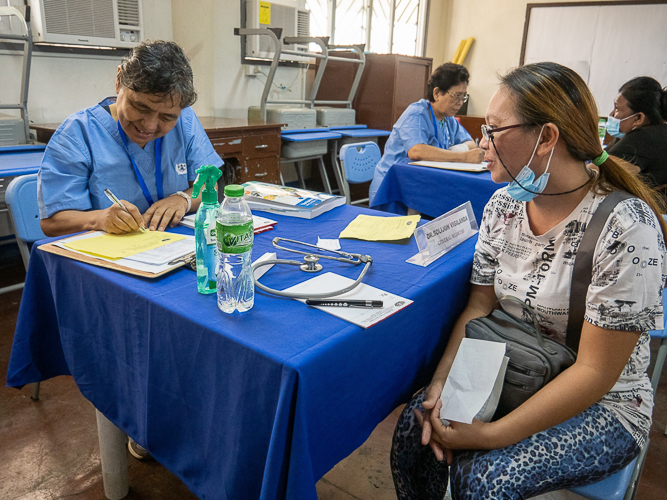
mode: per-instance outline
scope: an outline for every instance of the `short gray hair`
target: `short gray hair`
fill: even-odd
[[[144,41],[132,50],[128,56],[121,61],[119,74],[121,85],[135,92],[170,97],[174,103],[177,99],[182,110],[194,104],[197,98],[193,82],[193,73],[189,61],[182,48],[174,42],[157,40],[159,41]]]

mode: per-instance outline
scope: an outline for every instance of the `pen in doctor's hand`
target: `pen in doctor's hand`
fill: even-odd
[[[105,195],[107,196],[110,201],[118,206],[127,213],[130,214],[129,210],[128,210],[120,200],[107,188],[104,191]],[[143,221],[139,226],[139,230],[144,233],[148,231],[147,230],[143,225]]]
[[[324,300],[308,299],[304,302],[308,305],[315,306],[349,307],[374,308],[383,308],[383,301],[373,300],[352,300],[336,299]]]

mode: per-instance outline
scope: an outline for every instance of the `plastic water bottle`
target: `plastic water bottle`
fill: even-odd
[[[604,143],[606,132],[606,121],[604,118],[600,118],[598,126],[598,131],[601,144],[604,148]]]
[[[236,310],[244,312],[252,308],[254,304],[254,284],[251,266],[251,257],[254,235],[253,223],[251,210],[243,198],[244,188],[239,185],[227,185],[224,190],[225,198],[219,210],[216,226],[216,233],[219,262],[217,272],[217,293],[218,307],[224,312],[230,314]]]

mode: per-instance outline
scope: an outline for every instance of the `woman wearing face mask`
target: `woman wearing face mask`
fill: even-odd
[[[614,108],[607,120],[607,132],[615,138],[607,149],[608,153],[630,162],[634,167],[632,171],[639,173],[650,186],[659,189],[663,196],[667,193],[667,122],[667,89],[663,89],[658,81],[649,77],[637,77],[624,84],[614,100]]]
[[[652,389],[645,372],[649,358],[649,330],[663,328],[661,289],[667,270],[665,238],[667,231],[655,193],[601,148],[597,133],[597,108],[588,87],[574,71],[552,62],[522,66],[504,76],[488,107],[481,145],[494,182],[512,182],[495,193],[485,208],[474,257],[469,301],[452,330],[447,347],[430,384],[410,400],[398,421],[392,442],[391,463],[398,500],[443,499],[450,473],[453,499],[524,499],[551,491],[592,483],[612,475],[632,461],[646,441],[651,421]],[[474,420],[472,424],[452,422],[446,428],[438,417],[443,403],[439,397],[469,320],[489,314],[501,295],[512,295],[531,306],[536,312],[543,333],[565,344],[573,259],[591,217],[603,199],[614,190],[624,190],[634,196],[619,203],[607,219],[594,256],[592,281],[586,296],[586,313],[576,362],[510,414],[489,423]],[[587,167],[589,160],[597,166],[596,171]],[[651,259],[655,266],[640,266]]]
[[[384,155],[376,167],[373,180],[369,190],[369,203],[371,203],[388,170],[396,163],[408,161],[442,161],[474,163],[481,163],[483,156],[483,151],[477,147],[470,135],[459,123],[454,116],[468,98],[467,89],[470,75],[464,66],[452,63],[445,63],[438,67],[430,77],[427,88],[427,98],[412,104],[405,110],[395,125],[385,147]]]

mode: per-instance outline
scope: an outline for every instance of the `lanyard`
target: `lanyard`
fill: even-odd
[[[130,158],[134,171],[143,193],[150,207],[154,202],[145,182],[132,156],[129,151],[126,136],[121,126],[120,121],[118,121],[118,129],[127,153]],[[162,139],[161,137],[155,140],[155,175],[158,200],[164,198],[163,191],[163,187],[161,167],[161,149]]]
[[[440,140],[439,133],[439,127],[433,111],[431,103],[429,102],[428,104],[435,132],[435,137],[439,147],[442,149],[447,149]],[[444,134],[444,126],[443,128],[443,136]],[[443,137],[444,141],[445,137]]]

